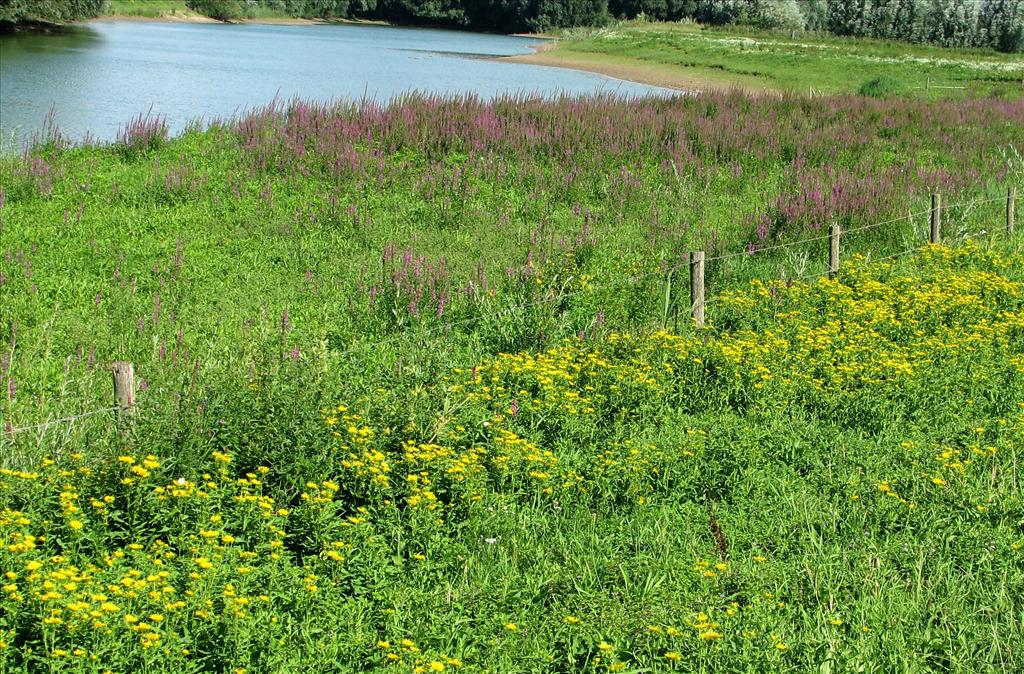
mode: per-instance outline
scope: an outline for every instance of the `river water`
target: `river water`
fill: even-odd
[[[375,98],[384,101],[406,92],[474,93],[486,99],[509,91],[551,96],[566,93],[610,92],[627,96],[665,91],[580,71],[501,62],[492,57],[527,53],[538,39],[437,30],[355,25],[234,25],[114,21],[83,24],[52,35],[22,34],[0,36],[0,128],[6,145],[29,138],[41,127],[51,107],[60,131],[76,141],[88,134],[101,141],[115,138],[119,128],[138,114],[150,112],[166,117],[173,134],[193,120],[230,116],[272,100],[299,97],[316,100]]]

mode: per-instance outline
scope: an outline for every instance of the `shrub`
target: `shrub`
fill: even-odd
[[[193,10],[217,20],[227,22],[246,18],[246,13],[242,4],[237,0],[187,0],[186,5]]]
[[[859,95],[875,98],[887,98],[904,94],[907,88],[903,82],[897,79],[883,75],[872,78],[863,84],[858,90]]]

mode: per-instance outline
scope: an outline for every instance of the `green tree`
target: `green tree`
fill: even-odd
[[[242,19],[247,16],[245,5],[239,0],[186,0],[186,6],[195,11],[215,19],[222,21],[230,21]]]
[[[46,23],[59,24],[98,16],[104,6],[104,0],[0,0],[0,24],[11,26],[26,23]]]

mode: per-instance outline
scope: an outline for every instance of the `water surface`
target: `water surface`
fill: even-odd
[[[568,93],[612,92],[635,96],[663,90],[578,71],[502,62],[492,57],[528,53],[536,39],[439,30],[350,25],[231,25],[113,21],[89,23],[50,35],[23,34],[0,36],[0,127],[8,141],[13,129],[22,140],[39,129],[52,106],[62,133],[76,140],[88,133],[100,140],[111,140],[126,121],[146,111],[165,116],[173,133],[180,131],[191,119],[229,116],[274,99],[298,97],[320,100],[371,97],[384,101],[406,92],[473,93],[488,98],[506,92],[525,92],[547,96]]]

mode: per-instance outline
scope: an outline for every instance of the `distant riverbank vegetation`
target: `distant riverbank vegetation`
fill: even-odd
[[[435,24],[490,31],[546,31],[559,28],[603,24],[617,18],[631,19],[641,17],[669,21],[690,20],[712,25],[739,23],[768,28],[825,31],[839,35],[891,39],[956,47],[989,47],[1008,52],[1020,51],[1024,42],[1024,0],[863,0],[855,3],[844,0],[440,0],[425,2],[418,0],[187,0],[188,7],[219,19],[241,19],[267,7],[294,16],[322,18],[371,18],[411,24]]]
[[[0,0],[0,30],[22,25],[38,25],[66,23],[94,17],[100,14],[106,5],[105,0]]]
[[[182,0],[181,7],[225,22],[277,16],[329,20],[352,19],[380,20],[409,25],[433,25],[485,31],[511,32],[524,31],[540,32],[580,26],[600,26],[617,19],[647,18],[664,21],[694,21],[709,25],[740,24],[773,29],[822,31],[844,36],[880,38],[955,47],[989,47],[1005,52],[1020,52],[1024,46],[1024,0],[840,0],[430,0]],[[120,14],[123,3],[116,0],[0,0],[0,27],[44,23],[64,23],[105,14]]]

